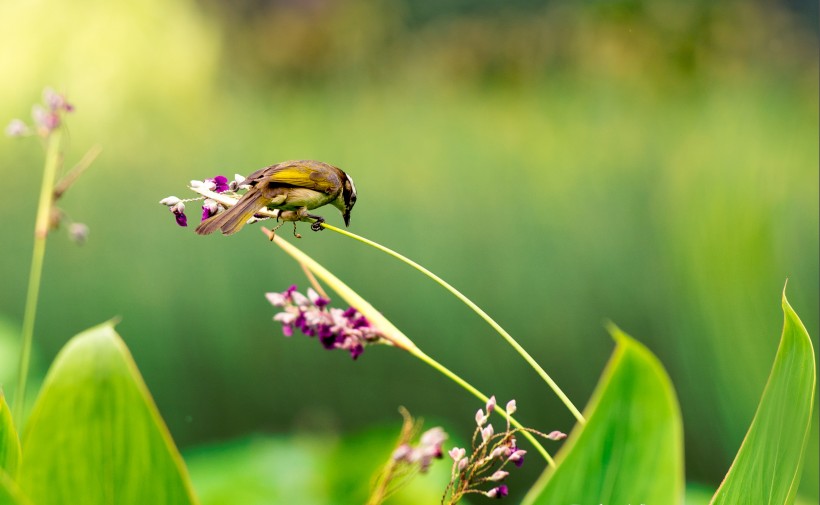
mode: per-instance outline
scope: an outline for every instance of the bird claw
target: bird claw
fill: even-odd
[[[323,218],[320,218],[311,224],[311,230],[315,231],[316,232],[321,231],[325,228],[321,225],[325,222]]]

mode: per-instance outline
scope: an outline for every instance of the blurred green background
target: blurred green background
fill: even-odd
[[[782,323],[780,292],[787,277],[789,299],[818,342],[818,7],[816,2],[641,2],[427,1],[137,0],[0,1],[0,121],[27,116],[45,84],[67,93],[77,110],[69,119],[67,165],[96,143],[105,148],[100,158],[60,203],[73,219],[90,225],[90,241],[80,248],[56,233],[49,242],[35,339],[40,364],[48,363],[70,335],[114,316],[180,448],[210,470],[194,472],[199,484],[238,467],[237,458],[265,473],[266,458],[246,457],[228,441],[295,435],[321,440],[399,426],[398,405],[468,438],[477,402],[435,372],[394,349],[372,347],[357,363],[306,338],[283,339],[263,293],[307,283],[295,264],[251,227],[234,237],[200,237],[176,226],[159,199],[172,194],[185,198],[188,180],[249,172],[285,159],[312,158],[336,164],[354,176],[360,194],[350,229],[414,258],[461,289],[515,335],[579,405],[586,403],[613,346],[602,325],[610,319],[657,352],[676,384],[684,416],[688,480],[714,487],[725,473],[748,427],[774,357]],[[530,369],[477,317],[429,281],[387,257],[330,232],[314,235],[304,225],[298,245],[359,291],[429,354],[503,401],[516,397],[522,422],[540,429],[570,431],[572,418]],[[37,141],[0,140],[0,172],[7,184],[0,210],[5,218],[0,256],[0,313],[13,328],[22,318],[43,152]],[[818,498],[818,436],[815,422],[800,493]],[[526,465],[510,484],[517,497],[539,472],[537,465]],[[16,357],[3,346],[2,387],[9,392]],[[342,222],[336,210],[328,209],[330,223]],[[198,206],[191,205],[188,218],[198,220]]]

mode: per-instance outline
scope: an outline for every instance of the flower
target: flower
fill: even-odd
[[[498,470],[492,474],[488,479],[490,481],[495,482],[500,481],[506,478],[509,474],[509,472],[502,470]]]
[[[508,460],[514,463],[516,467],[521,467],[524,462],[524,457],[527,451],[521,449],[517,449],[514,445],[511,450],[511,454],[509,455]]]
[[[175,205],[181,201],[178,197],[173,196],[169,196],[161,200],[160,201],[159,203],[170,207]]]
[[[68,229],[68,233],[71,240],[80,245],[84,244],[87,240],[90,231],[88,226],[82,223],[72,223]]]
[[[220,206],[215,200],[209,199],[205,199],[202,205],[202,216],[201,220],[203,221],[215,215],[218,211]]]
[[[441,427],[435,427],[428,430],[421,435],[418,445],[413,447],[407,443],[400,445],[394,452],[392,456],[393,460],[397,462],[404,462],[410,464],[418,464],[420,473],[426,473],[432,463],[432,459],[440,459],[444,456],[441,447],[443,443],[447,438],[447,435]]]
[[[486,493],[486,496],[490,498],[495,498],[500,499],[504,497],[508,496],[508,488],[506,485],[502,485],[492,489]]]
[[[283,333],[287,336],[292,336],[296,328],[306,335],[317,338],[325,349],[346,349],[354,360],[363,353],[365,345],[382,341],[382,334],[368,320],[355,309],[351,307],[345,310],[329,307],[330,300],[319,295],[315,290],[309,289],[306,296],[299,292],[295,286],[291,286],[286,291],[279,293],[274,292],[265,294],[268,300],[273,306],[283,309],[272,318],[283,325]]]
[[[511,399],[507,404],[505,408],[506,413],[509,415],[513,415],[517,408],[516,401],[515,399]]]
[[[466,457],[466,450],[463,448],[453,447],[447,454],[455,461],[453,462],[457,463]]]
[[[53,110],[48,110],[39,104],[35,104],[32,109],[32,118],[37,131],[43,136],[47,136],[60,125],[60,117],[59,113]]]
[[[486,427],[481,430],[481,436],[483,441],[485,442],[489,440],[494,434],[494,429],[492,425],[488,424]]]
[[[74,108],[66,99],[64,95],[55,92],[52,88],[48,87],[44,89],[43,96],[43,101],[52,113],[61,111],[68,112],[73,112]]]
[[[551,432],[545,437],[549,439],[556,441],[566,439],[567,435],[564,433],[556,430]]]
[[[18,119],[13,119],[5,129],[5,134],[10,137],[21,137],[25,136],[29,134],[29,128],[22,120]]]
[[[180,201],[170,207],[170,211],[174,214],[176,222],[179,226],[183,227],[187,227],[187,217],[184,213],[185,207],[184,202]]]
[[[491,414],[495,407],[497,402],[495,396],[491,396],[485,405],[486,411],[488,416]]]
[[[222,193],[229,190],[230,188],[227,177],[220,175],[218,175],[211,179],[207,179],[206,182],[213,182],[214,186],[213,190],[217,193]]]
[[[483,409],[479,409],[474,417],[476,425],[472,439],[472,451],[456,447],[449,450],[448,454],[453,460],[451,479],[445,495],[447,503],[456,503],[463,497],[471,493],[479,493],[491,498],[502,498],[507,496],[509,491],[506,485],[497,486],[488,490],[482,489],[489,483],[500,482],[508,477],[512,467],[522,467],[527,451],[517,448],[516,436],[519,432],[536,434],[542,437],[557,440],[561,432],[554,432],[548,435],[530,428],[512,426],[510,419],[507,419],[506,427],[496,432],[492,424],[488,423],[489,414],[498,407],[494,395],[487,400]],[[516,411],[516,400],[510,400],[506,405],[505,410],[508,415]]]
[[[51,88],[45,88],[43,95],[43,104],[35,104],[32,108],[33,129],[39,135],[43,137],[47,137],[56,129],[61,125],[61,121],[62,114],[71,112],[75,109],[66,99],[64,95],[56,92]],[[19,137],[29,135],[32,129],[21,120],[15,118],[7,127],[5,131],[8,136],[15,137]]]

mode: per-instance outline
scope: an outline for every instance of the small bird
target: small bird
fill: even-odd
[[[295,221],[311,219],[316,220],[310,227],[315,231],[322,230],[321,223],[325,221],[323,217],[309,213],[309,211],[330,203],[341,211],[346,226],[349,225],[351,211],[357,199],[356,189],[350,176],[338,168],[323,162],[309,160],[285,161],[262,169],[249,175],[239,186],[247,185],[251,188],[230,208],[202,222],[196,229],[196,234],[205,235],[212,233],[218,229],[225,235],[230,235],[240,230],[259,210],[264,208],[280,210],[280,217],[288,221]]]

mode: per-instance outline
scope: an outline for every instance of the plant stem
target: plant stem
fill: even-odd
[[[47,139],[45,166],[35,225],[33,251],[22,330],[22,345],[19,364],[16,391],[13,401],[13,417],[18,426],[21,427],[25,408],[25,401],[26,383],[29,370],[34,327],[36,316],[47,237],[50,225],[54,188],[57,172],[60,165],[60,148],[61,132],[59,128],[53,131]]]
[[[412,267],[430,278],[463,302],[476,313],[495,330],[511,345],[551,388],[580,424],[585,424],[585,419],[581,413],[557,384],[535,360],[518,342],[484,311],[454,287],[424,267],[404,256],[382,245],[365,238],[328,224],[322,223],[323,227],[366,244],[388,254]]]
[[[417,348],[412,350],[409,350],[412,354],[455,382],[463,388],[486,404],[489,398],[453,372]],[[515,427],[521,429],[520,434],[531,442],[536,449],[545,459],[550,467],[556,467],[554,460],[536,438],[528,431],[515,419],[507,414],[502,408],[497,408],[493,411],[499,414],[511,423]]]
[[[280,247],[303,267],[311,271],[326,283],[349,304],[355,308],[367,318],[396,346],[407,351],[455,382],[486,404],[488,397],[479,391],[463,379],[421,351],[411,340],[367,302],[334,275],[298,248],[263,227],[262,231],[266,236]],[[519,423],[500,409],[494,409],[516,427],[522,429],[521,434],[530,441],[551,467],[555,465],[554,461],[536,438],[531,434]]]

